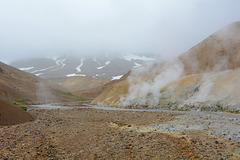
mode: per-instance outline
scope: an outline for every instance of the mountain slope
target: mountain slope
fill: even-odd
[[[40,78],[32,74],[25,72],[19,70],[15,68],[0,62],[0,98],[3,99],[10,99],[14,100],[21,99],[25,99],[24,102],[26,103],[39,102],[44,103],[49,102],[69,100],[69,96],[66,96],[67,92],[66,89],[65,89],[58,85],[49,81]]]
[[[71,92],[75,92],[76,91],[92,89],[97,87],[102,86],[107,83],[110,82],[109,80],[101,78],[98,78],[98,79],[87,76],[82,77],[74,76],[76,77],[72,77],[61,79],[56,79],[57,83],[67,89]],[[51,80],[54,81],[54,80],[55,79]]]
[[[240,68],[240,22],[236,22],[227,26],[209,37],[191,49],[187,52],[181,55],[179,58],[182,62],[184,65],[184,70],[186,74],[191,74],[208,72],[213,71],[215,72],[230,69]]]
[[[7,102],[0,99],[0,126],[11,125],[27,122],[32,120],[33,119],[31,115],[27,112],[22,109],[11,104]]]
[[[128,73],[123,76],[118,80],[109,81],[109,82],[94,88],[84,90],[80,90],[73,92],[73,94],[81,97],[94,98],[98,97],[103,91],[109,87],[114,85],[115,84],[124,80],[126,80],[127,76],[130,74],[130,70]],[[123,86],[124,88],[124,85]]]
[[[21,60],[13,62],[10,65],[20,69],[21,70],[29,72],[34,74],[42,78],[52,79],[53,78],[61,78],[77,76],[89,76],[95,78],[104,78],[110,80],[114,80],[119,79],[131,69],[135,67],[141,66],[143,64],[148,62],[152,62],[158,60],[158,57],[154,56],[147,56],[132,54],[117,56],[118,55],[113,55],[101,54],[103,55],[91,56],[92,55],[84,56],[61,56],[50,58],[41,58],[25,60]]]
[[[215,111],[221,111],[240,112],[240,106],[239,108],[240,100],[240,87],[239,83],[240,75],[240,68],[233,70],[229,70],[207,74],[195,74],[183,77],[177,80],[172,82],[166,86],[161,90],[162,96],[160,100],[161,107],[167,104],[172,104],[172,109],[179,109],[183,110],[190,109],[202,110]]]
[[[202,103],[200,105],[215,104],[213,105],[219,104],[226,106],[232,105],[232,111],[238,110],[239,102],[239,95],[236,89],[229,89],[231,88],[239,88],[239,83],[236,82],[240,77],[233,69],[238,69],[240,66],[240,22],[236,22],[215,33],[188,51],[177,58],[169,61],[142,67],[133,70],[127,80],[122,80],[124,81],[109,87],[98,97],[92,102],[93,104],[102,103],[106,105],[133,106],[138,107],[145,106],[152,107],[163,106],[167,104],[175,104],[178,106],[183,106],[186,104],[190,105]],[[217,100],[218,95],[214,97],[214,100],[205,99],[201,101],[197,100],[192,102],[188,101],[189,99],[203,96],[198,92],[200,91],[204,93],[206,97],[211,96],[217,91],[220,93],[224,93],[227,87],[229,90],[225,100]],[[196,91],[191,94],[187,94],[187,90]],[[171,81],[173,83],[170,87],[166,87]],[[176,100],[179,95],[182,95],[179,101]],[[232,80],[233,74],[236,76],[233,82]],[[224,83],[218,81],[218,79],[223,79]],[[205,86],[207,84],[209,79],[211,85]],[[203,90],[208,87],[208,92]],[[224,88],[220,86],[224,84]],[[122,84],[120,89],[119,84]],[[196,89],[196,84],[199,87]],[[184,78],[181,80],[178,78]]]

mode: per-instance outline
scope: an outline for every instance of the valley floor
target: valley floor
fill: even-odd
[[[172,132],[172,129],[184,124],[180,117],[188,120],[189,125],[184,128],[191,128],[197,121],[191,122],[193,115],[189,114],[159,112],[133,111],[103,110],[92,108],[74,108],[68,109],[64,108],[58,109],[39,109],[33,108],[28,111],[37,118],[35,121],[17,125],[0,127],[0,159],[68,159],[240,159],[239,153],[240,145],[240,141],[231,138],[217,137],[204,128],[199,128],[199,130],[187,129]],[[199,119],[199,124],[203,121]],[[173,121],[177,125],[174,127]]]

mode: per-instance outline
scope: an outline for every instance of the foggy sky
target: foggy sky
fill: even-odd
[[[28,57],[34,57],[49,56],[59,54],[95,54],[100,52],[117,53],[153,53],[165,58],[176,56],[186,51],[219,29],[233,22],[240,20],[240,0],[138,0],[0,0],[0,61],[9,62],[16,59],[20,59]]]

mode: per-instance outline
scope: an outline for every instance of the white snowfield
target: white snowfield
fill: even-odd
[[[83,74],[79,74],[74,73],[66,75],[66,77],[70,77],[79,76],[87,76]]]
[[[27,71],[33,69],[35,67],[28,67],[24,68],[17,68],[23,71]]]
[[[39,73],[37,72],[42,72],[48,70],[52,68],[54,68],[56,69],[51,70],[51,72],[58,70],[61,68],[63,68],[66,64],[63,62],[67,60],[64,58],[65,59],[61,59],[58,57],[53,57],[50,59],[53,59],[55,61],[56,65],[45,68],[44,69],[36,70],[29,72],[35,74],[37,76],[44,74],[45,73]],[[30,67],[26,68],[19,68],[20,70],[27,71],[32,69],[35,67]],[[54,67],[59,66],[60,66],[60,68],[56,68]]]
[[[105,64],[104,66],[98,67],[96,68],[99,70],[105,67]]]
[[[105,65],[98,67],[96,68],[99,70],[105,67],[110,64],[110,61],[106,61],[108,62],[105,62]]]
[[[100,65],[102,64],[95,59],[98,57],[94,57],[93,59],[95,63],[96,62],[99,66]]]
[[[104,65],[109,65],[110,63],[110,61],[108,61],[104,63],[106,64]]]
[[[59,64],[60,66],[59,62],[61,61],[57,60],[60,58],[56,56],[57,57],[52,57],[52,58],[58,66]]]
[[[52,68],[55,66],[50,66],[50,67],[38,70],[36,70],[29,73],[32,73],[41,72]]]
[[[116,80],[120,79],[123,75],[119,75],[117,76],[113,76],[111,80]]]
[[[108,54],[104,55],[96,55],[91,57],[87,56],[79,55],[75,57],[73,56],[63,56],[59,55],[46,57],[38,58],[32,60],[26,61],[28,63],[22,64],[20,62],[21,66],[17,69],[34,74],[38,76],[46,78],[51,77],[62,77],[83,76],[100,77],[105,78],[111,80],[119,79],[122,74],[125,74],[126,70],[130,70],[142,66],[145,62],[148,63],[152,61],[155,61],[159,58],[148,56],[138,55],[134,53],[130,54],[125,53],[117,56],[109,56]],[[17,68],[20,64],[15,64]],[[123,66],[119,68],[120,64]],[[87,69],[89,65],[90,69]],[[125,66],[123,65],[128,64]],[[36,66],[35,64],[36,61]]]
[[[66,61],[66,58],[62,59],[59,57],[53,57],[51,58],[55,61],[56,65],[61,66],[62,69],[66,64],[63,62]]]
[[[76,69],[78,73],[81,72],[81,68],[83,65],[84,60],[85,59],[81,58],[81,62],[79,66],[76,67]]]
[[[39,73],[34,75],[38,76],[42,74],[44,73]]]
[[[135,60],[152,61],[157,60],[155,58],[145,57],[147,56],[142,56],[131,54],[128,55],[124,55],[122,56],[123,58],[124,59],[128,61]]]
[[[60,67],[63,68],[66,64],[63,62],[66,61],[66,59],[62,59],[60,62],[62,66]]]
[[[135,66],[133,67],[136,68],[142,66],[142,65],[135,62],[134,63]]]

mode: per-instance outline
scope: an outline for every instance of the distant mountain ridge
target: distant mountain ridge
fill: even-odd
[[[15,67],[23,71],[29,72],[34,74],[39,77],[48,79],[69,77],[78,76],[89,76],[95,78],[103,78],[111,80],[119,79],[131,69],[141,66],[146,63],[156,61],[160,59],[155,56],[146,56],[134,54],[120,55],[121,56],[112,55],[108,55],[104,55],[92,56],[59,56],[48,58],[41,58],[21,60],[14,61],[10,65]]]

